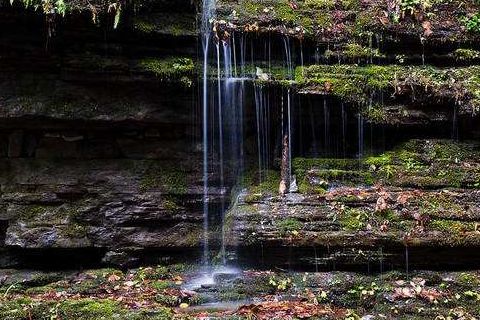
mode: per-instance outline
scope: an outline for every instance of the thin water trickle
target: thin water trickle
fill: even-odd
[[[454,140],[458,140],[458,111],[459,107],[458,102],[455,102],[453,107],[452,126],[452,131],[451,138]]]
[[[214,44],[212,22],[215,17],[216,4],[214,0],[205,0],[203,4],[202,25],[203,73],[203,95],[202,104],[203,120],[202,124],[203,146],[203,252],[202,260],[204,266],[197,278],[193,279],[190,285],[197,286],[214,281],[216,273],[229,273],[232,268],[226,267],[225,214],[226,210],[226,174],[230,178],[232,171],[235,176],[233,182],[243,170],[243,116],[244,78],[238,78],[236,46],[236,35],[222,39],[217,38]],[[218,173],[220,196],[220,212],[221,234],[211,232],[210,223],[211,219],[209,209],[209,171]],[[223,268],[212,268],[210,259],[212,255],[209,238],[214,236],[221,237],[220,257]],[[217,78],[209,87],[208,72],[208,64],[210,56],[210,48],[215,44],[216,52]],[[240,39],[240,67],[243,76],[245,71],[244,40],[242,35]],[[226,165],[232,166],[233,170],[226,170]]]
[[[290,188],[290,184],[292,180],[292,167],[291,163],[292,157],[292,144],[291,119],[291,107],[292,101],[291,92],[290,88],[288,88],[287,93],[288,94],[287,101],[287,109],[288,135],[288,184],[287,184]]]
[[[261,117],[263,106],[263,86],[260,84],[254,84],[255,107],[256,113],[257,146],[258,160],[258,169],[259,183],[263,183],[263,167],[262,150],[263,144],[262,146],[261,127]]]
[[[324,151],[325,155],[329,156],[330,136],[330,122],[329,107],[326,99],[324,96],[323,101],[323,106],[324,126]]]
[[[219,43],[216,44],[217,54],[217,76],[218,104],[217,108],[218,114],[218,123],[219,145],[219,161],[220,183],[220,189],[222,193],[225,187],[224,182],[224,152],[223,145],[224,147],[223,130],[223,123],[222,100],[222,94],[221,75],[220,54]],[[223,239],[224,239],[224,233],[225,233],[223,225],[224,216],[225,208],[225,199],[222,195],[221,200],[221,211],[222,239],[221,254],[222,263],[225,264],[225,247]]]
[[[293,69],[291,51],[290,42],[289,37],[284,36],[286,37],[283,38],[285,53],[285,59],[289,76],[290,76],[290,79],[293,79]]]
[[[364,120],[362,114],[359,112],[357,116],[358,128],[358,159],[360,160],[363,158],[364,154]]]
[[[301,64],[302,76],[305,76],[304,65],[304,60],[303,47],[303,43],[304,42],[300,41],[300,56]]]
[[[342,139],[342,148],[343,158],[347,157],[346,156],[346,128],[347,114],[346,114],[343,102],[341,104],[341,121]]]
[[[408,281],[409,278],[409,256],[408,245],[406,245],[405,248],[405,259],[406,271],[406,275]]]
[[[383,247],[381,247],[379,248],[380,256],[379,258],[380,262],[380,274],[383,279],[383,271],[384,273],[383,268],[384,270],[383,263],[383,258],[384,260],[383,253]]]
[[[208,192],[208,154],[209,150],[208,145],[208,123],[209,121],[208,116],[209,112],[208,103],[208,60],[211,37],[212,30],[210,21],[214,16],[215,7],[216,5],[215,0],[206,0],[203,2],[202,23],[202,28],[203,36],[202,40],[203,58],[203,102],[202,106],[203,118],[202,127],[203,141],[203,228],[204,236],[203,243],[204,241],[203,250],[203,263],[205,267],[209,267],[209,242],[208,231],[209,227]]]
[[[309,100],[309,111],[310,123],[312,134],[312,141],[313,155],[314,157],[318,157],[318,152],[316,135],[315,124],[315,119],[313,110],[311,102]]]

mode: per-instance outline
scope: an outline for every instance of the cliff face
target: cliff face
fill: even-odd
[[[42,14],[4,4],[1,13],[1,30],[12,30],[1,34],[0,114],[1,130],[1,214],[4,252],[2,266],[31,263],[29,256],[35,252],[65,252],[83,259],[119,263],[136,261],[136,252],[143,248],[153,248],[178,252],[200,246],[202,200],[199,147],[196,142],[194,67],[195,45],[195,9],[187,1],[184,6],[151,6],[143,15],[141,7],[135,17],[126,10],[120,27],[114,31],[109,16],[99,11],[99,18],[106,21],[93,25],[89,12],[68,12],[65,18],[56,17],[49,26],[45,26]],[[149,19],[164,20],[155,18],[156,14],[170,17],[181,16],[185,30],[171,30],[172,24],[152,30],[141,29]],[[132,255],[125,258],[122,249],[127,248]],[[50,29],[53,35],[47,38],[44,33]]]
[[[419,258],[429,250],[443,249],[436,262],[461,265],[478,246],[479,147],[473,140],[460,143],[458,139],[478,140],[480,97],[478,9],[478,4],[470,1],[408,4],[401,1],[219,1],[214,22],[215,37],[232,47],[236,77],[245,79],[244,142],[246,168],[256,168],[260,152],[259,135],[265,140],[265,156],[262,160],[269,178],[245,175],[243,198],[235,203],[226,220],[229,232],[227,245],[240,248],[237,255],[246,265],[257,259],[263,245],[272,256],[261,258],[272,263],[311,266],[319,263],[352,265],[365,263],[355,252],[359,248],[378,261],[379,247],[393,266],[403,259],[405,245],[411,249],[412,263],[425,263]],[[199,14],[200,4],[187,1],[156,1],[111,3],[68,1],[65,16],[26,9],[19,3],[1,5],[0,34],[0,236],[3,252],[0,267],[38,263],[38,254],[66,254],[65,264],[89,260],[87,263],[134,264],[160,256],[185,259],[199,257],[203,241],[201,111],[201,48]],[[294,105],[292,130],[292,167],[301,191],[285,197],[278,196],[282,133],[287,95]],[[219,243],[220,208],[237,182],[228,175],[223,190],[218,173],[218,156],[213,154],[207,171],[210,182],[208,194],[212,226],[208,233],[215,248]],[[209,90],[215,91],[218,68],[214,54],[209,61]],[[261,133],[258,128],[259,100],[270,111]],[[279,257],[287,247],[292,253],[290,258]],[[460,258],[454,261],[449,259],[456,251]],[[218,143],[216,133],[210,137],[213,144]],[[209,126],[217,126],[214,115]]]

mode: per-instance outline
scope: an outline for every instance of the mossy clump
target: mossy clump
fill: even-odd
[[[342,213],[337,216],[337,220],[340,224],[341,228],[348,231],[357,231],[366,229],[367,222],[370,217],[370,213],[366,210],[353,208],[348,208]]]
[[[140,191],[148,191],[156,189],[160,189],[165,192],[170,194],[181,195],[186,194],[188,186],[187,175],[178,168],[174,168],[170,163],[152,163],[143,174],[142,180],[140,184]]]
[[[156,13],[154,14],[145,14],[136,16],[133,23],[135,29],[141,34],[151,35],[152,34],[162,34],[176,36],[196,35],[195,22],[195,16],[187,13],[178,14],[176,13]]]
[[[341,59],[345,59],[353,61],[368,61],[374,58],[376,59],[381,58],[385,58],[385,55],[380,53],[377,48],[370,48],[354,42],[355,43],[350,43],[346,44],[344,48],[338,51],[331,54],[325,53],[325,57],[330,58],[333,54],[333,57],[338,57]]]
[[[21,212],[19,218],[27,221],[32,220],[46,213],[48,213],[51,208],[52,207],[37,205],[29,205],[24,207],[24,208]]]
[[[444,219],[435,219],[431,221],[430,220],[429,225],[432,229],[444,232],[453,233],[457,235],[461,235],[467,232],[475,231],[476,229],[475,223],[470,222],[450,220]]]
[[[304,67],[297,67],[295,75],[295,79],[300,87],[307,87],[314,86],[317,90],[334,95],[346,100],[367,104],[370,98],[371,92],[386,90],[393,87],[393,82],[395,78],[395,74],[402,69],[398,66],[382,66],[374,65],[362,67],[349,65],[313,65]]]
[[[369,106],[372,93],[379,92],[386,92],[396,95],[407,95],[413,102],[421,97],[416,96],[415,92],[422,92],[422,99],[430,97],[449,99],[457,101],[461,100],[475,112],[480,111],[480,66],[474,66],[451,68],[438,68],[426,66],[373,65],[364,66],[352,65],[312,65],[296,68],[295,75],[295,84],[301,92],[311,92],[328,94],[336,96],[344,100],[358,104],[362,108]],[[377,118],[382,118],[381,109],[375,108]],[[451,86],[452,80],[457,85]]]
[[[245,198],[245,201],[249,202],[253,202],[257,201],[261,199],[267,195],[274,195],[278,194],[279,187],[280,181],[280,175],[277,171],[269,170],[265,172],[260,176],[256,170],[251,170],[242,177],[242,185],[248,189],[248,194]]]
[[[278,224],[279,231],[281,235],[286,235],[289,233],[293,232],[297,232],[301,230],[303,226],[303,223],[293,218],[287,218],[285,219],[280,221]]]
[[[171,58],[159,59],[153,59],[155,58],[141,60],[138,64],[139,68],[146,71],[153,73],[159,80],[169,82],[178,82],[182,83],[186,87],[191,87],[193,83],[193,72],[195,68],[194,64],[193,59],[185,57],[184,58],[172,57]]]
[[[470,62],[474,60],[480,59],[480,51],[472,49],[459,48],[452,53],[452,56],[458,61],[466,62]]]
[[[358,166],[358,160],[354,159],[348,159],[338,158],[340,159],[332,158],[294,158],[292,161],[292,167],[295,173],[298,174],[304,171],[308,170],[312,168],[327,169],[334,169],[347,170],[352,168]]]
[[[176,199],[170,198],[165,198],[167,199],[163,199],[162,204],[163,208],[168,211],[173,212],[179,209],[179,206],[175,200]]]

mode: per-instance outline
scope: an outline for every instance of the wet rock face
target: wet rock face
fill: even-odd
[[[229,239],[233,245],[239,246],[238,256],[267,267],[282,265],[297,268],[315,269],[324,268],[364,268],[380,270],[386,266],[403,266],[407,260],[413,267],[478,265],[480,262],[473,253],[480,244],[480,233],[478,229],[480,214],[478,185],[472,181],[479,181],[478,143],[459,143],[441,140],[418,141],[413,140],[390,152],[363,160],[337,159],[306,159],[298,158],[293,161],[294,172],[298,177],[300,193],[279,196],[274,188],[269,188],[266,184],[250,187],[229,213]]]

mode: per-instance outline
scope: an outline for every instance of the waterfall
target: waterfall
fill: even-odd
[[[288,131],[287,129],[288,137],[288,183],[289,189],[291,192],[292,172],[292,167],[291,163],[292,157],[292,146],[291,119],[291,113],[292,95],[291,90],[289,87],[287,90],[288,97],[287,95],[287,125]]]
[[[324,125],[324,154],[328,156],[330,152],[330,148],[329,150],[330,144],[330,117],[328,104],[326,99],[324,96],[323,101],[323,105]]]
[[[240,36],[240,53],[239,58],[235,51],[236,38],[234,33],[231,38],[227,33],[213,37],[214,24],[216,5],[215,0],[205,0],[203,4],[202,25],[202,40],[203,60],[202,113],[203,171],[203,252],[202,260],[203,264],[200,277],[191,280],[190,288],[198,287],[204,284],[214,283],[214,273],[238,273],[237,269],[226,267],[225,213],[227,208],[226,197],[226,191],[231,182],[236,183],[239,176],[243,171],[243,126],[244,78],[237,78],[239,71],[243,76],[245,72],[244,37]],[[212,214],[217,214],[221,224],[221,234],[217,233],[216,237],[221,237],[221,245],[219,257],[223,267],[212,268],[210,240],[211,230],[210,221],[214,221]],[[216,172],[218,179],[218,190],[220,190],[220,212],[210,212],[209,200],[210,185],[209,172]],[[213,52],[209,51],[215,45],[216,79],[209,83],[208,75],[209,59]],[[240,64],[240,70],[237,69],[237,57]]]
[[[258,152],[258,168],[259,182],[263,182],[266,177],[267,172],[269,168],[270,151],[269,134],[270,129],[269,120],[269,106],[268,95],[264,91],[264,85],[255,83],[254,86],[256,121],[257,148]]]
[[[223,194],[225,186],[224,183],[224,150],[223,148],[224,144],[223,129],[222,94],[221,74],[220,55],[220,48],[219,43],[216,43],[217,61],[217,94],[218,104],[217,109],[218,115],[219,155],[219,162],[220,184],[220,189]],[[222,241],[221,254],[220,252],[223,264],[225,261],[225,249],[224,240],[225,236],[224,223],[225,200],[222,195],[221,200],[221,209]]]
[[[214,0],[206,0],[203,2],[202,23],[202,28],[203,36],[202,40],[203,58],[203,100],[202,107],[203,119],[202,123],[203,163],[203,229],[204,233],[203,256],[203,262],[205,266],[209,266],[209,237],[208,233],[209,225],[208,191],[209,187],[208,180],[208,155],[209,151],[208,144],[208,123],[209,119],[208,115],[209,111],[208,104],[208,59],[210,44],[212,30],[210,20],[214,17],[216,4]]]
[[[283,39],[284,43],[285,55],[286,64],[289,76],[290,76],[290,79],[293,79],[293,69],[291,52],[290,41],[288,37],[286,35]]]
[[[362,160],[364,153],[364,120],[362,115],[361,112],[359,112],[357,117],[358,125],[358,159]]]
[[[452,122],[452,132],[451,136],[452,140],[458,140],[458,111],[459,107],[458,102],[455,102],[454,105],[453,109]]]
[[[255,102],[256,118],[256,129],[257,139],[258,161],[258,169],[259,183],[263,182],[263,158],[262,149],[263,145],[261,142],[262,138],[261,133],[261,125],[262,121],[261,116],[263,108],[263,86],[260,84],[255,84],[254,87]]]

